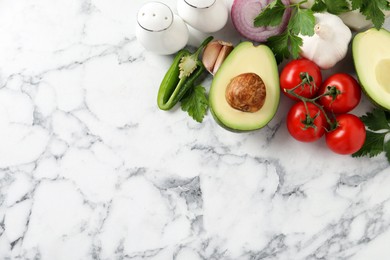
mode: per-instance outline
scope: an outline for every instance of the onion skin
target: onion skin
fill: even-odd
[[[272,0],[234,0],[232,7],[231,14],[233,24],[237,31],[244,37],[252,41],[259,42],[266,42],[269,37],[278,35],[285,31],[289,20],[291,16],[291,9],[286,9],[281,24],[277,26],[254,27],[254,20],[264,7],[265,8],[270,2],[271,4]],[[290,0],[282,0],[283,4],[288,5],[290,4]]]

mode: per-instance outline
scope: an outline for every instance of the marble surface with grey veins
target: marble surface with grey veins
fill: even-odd
[[[298,143],[290,137],[285,126],[286,112],[292,103],[283,96],[277,115],[265,129],[249,133],[231,133],[218,126],[209,113],[202,124],[196,123],[178,108],[166,113],[157,108],[156,97],[159,84],[172,60],[172,56],[158,56],[144,50],[135,38],[136,12],[145,1],[139,0],[18,0],[0,0],[0,259],[69,260],[85,259],[211,260],[224,259],[228,260],[373,259],[390,259],[390,166],[383,155],[370,159],[336,155],[327,150],[323,140],[313,144]],[[236,43],[241,40],[230,23],[213,36]],[[371,109],[370,103],[364,98],[353,114],[360,115]],[[350,54],[335,70],[352,71]],[[190,44],[197,45],[205,36],[192,30]],[[212,79],[209,75],[203,84],[208,91]],[[175,9],[175,0],[164,1]],[[390,28],[388,19],[385,26]]]

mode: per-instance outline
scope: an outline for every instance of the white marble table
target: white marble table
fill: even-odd
[[[202,124],[196,123],[178,108],[168,112],[159,111],[155,102],[159,84],[172,59],[145,52],[136,40],[134,31],[136,11],[146,1],[136,0],[17,0],[0,0],[0,259],[72,260],[83,259],[126,259],[229,260],[270,259],[274,260],[325,259],[390,259],[390,166],[383,155],[370,159],[336,155],[326,149],[323,141],[313,144],[298,143],[288,136],[285,125],[286,112],[291,103],[283,96],[277,115],[267,127],[259,131],[240,134],[228,132],[217,125],[209,113]],[[228,26],[215,37],[238,42],[237,34]],[[362,115],[372,106],[364,99],[355,114]],[[352,70],[348,58],[335,69]],[[193,34],[191,40],[195,44],[204,36]],[[209,76],[203,84],[208,88],[212,80]]]

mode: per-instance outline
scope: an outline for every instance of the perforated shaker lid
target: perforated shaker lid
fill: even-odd
[[[217,0],[184,0],[187,4],[193,7],[198,8],[208,8],[212,6],[215,2]]]
[[[137,21],[140,26],[146,30],[156,32],[165,30],[170,27],[173,22],[173,13],[171,9],[167,5],[160,2],[149,2],[142,6],[138,12]]]

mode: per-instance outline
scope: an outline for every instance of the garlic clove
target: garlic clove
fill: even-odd
[[[211,42],[205,47],[205,48],[203,52],[202,59],[203,64],[208,72],[214,75],[220,66],[228,55],[233,49],[233,45],[231,43],[219,40],[215,40]]]
[[[222,45],[217,42],[219,41],[212,41],[208,44],[207,44],[203,52],[202,59],[203,64],[207,70],[211,73],[212,73],[215,63],[218,58],[219,53],[222,48]]]
[[[224,45],[221,50],[216,61],[213,69],[212,74],[215,75],[215,74],[218,70],[226,58],[231,52],[233,50],[233,46],[231,45]]]

